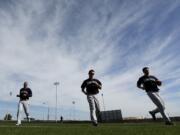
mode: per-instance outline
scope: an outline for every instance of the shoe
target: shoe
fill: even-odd
[[[16,126],[20,126],[22,124],[18,123],[17,122]]]
[[[100,111],[97,115],[97,118],[98,122],[102,122],[102,119]]]
[[[97,127],[98,125],[98,123],[97,122],[93,122],[93,126]]]
[[[174,125],[174,123],[172,122],[169,121],[165,122],[165,125]]]
[[[156,119],[155,113],[154,113],[151,111],[149,111],[149,114],[152,116],[153,120],[157,120]]]
[[[28,123],[29,122],[31,122],[31,119],[29,115],[27,118]]]

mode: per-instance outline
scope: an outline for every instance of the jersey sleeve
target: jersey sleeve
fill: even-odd
[[[140,87],[142,83],[142,78],[139,78],[138,82],[137,80],[137,87]]]
[[[159,79],[154,76],[152,76],[154,79],[157,85],[160,86],[162,85],[162,83]]]
[[[19,96],[21,96],[21,90],[23,89],[20,89],[19,92]]]
[[[33,90],[29,89],[28,94],[29,97],[32,97],[32,91]]]
[[[86,81],[84,81],[81,86],[81,87],[83,90],[86,86]]]
[[[96,80],[99,85],[102,86],[102,83],[98,80]]]
[[[154,76],[151,77],[155,79],[155,81],[156,81],[160,80]]]

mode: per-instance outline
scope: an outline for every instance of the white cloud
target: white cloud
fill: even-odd
[[[50,106],[54,107],[55,88],[53,85],[54,81],[60,81],[58,94],[59,104],[63,104],[66,108],[71,107],[72,100],[77,100],[77,109],[84,111],[88,111],[88,105],[85,97],[81,92],[80,86],[83,80],[86,79],[88,70],[93,67],[96,70],[97,76],[103,83],[103,92],[107,109],[115,109],[122,108],[125,116],[140,115],[146,115],[148,110],[153,106],[143,92],[139,91],[136,87],[136,82],[141,73],[141,68],[147,65],[151,67],[154,73],[162,78],[175,78],[174,83],[164,86],[164,91],[169,87],[178,86],[176,78],[180,78],[177,68],[172,74],[168,72],[178,65],[177,61],[179,57],[172,59],[174,57],[173,52],[163,53],[172,46],[179,33],[177,29],[172,31],[168,35],[163,37],[159,32],[149,41],[145,41],[145,36],[142,29],[139,31],[142,35],[140,39],[133,38],[133,41],[127,40],[131,35],[130,29],[140,21],[143,29],[150,22],[151,18],[144,17],[153,10],[155,3],[151,3],[148,7],[146,0],[138,5],[130,6],[125,2],[119,10],[115,10],[109,5],[104,4],[103,6],[97,5],[101,8],[95,9],[96,1],[91,5],[81,5],[81,3],[72,1],[68,2],[67,1],[49,2],[45,3],[41,1],[36,2],[20,1],[11,6],[12,10],[4,9],[0,9],[0,24],[0,64],[1,100],[7,101],[8,93],[12,89],[14,97],[25,80],[29,81],[34,95],[31,101],[32,105],[41,105],[45,101],[49,102]],[[165,14],[163,18],[167,18],[170,13],[175,9],[174,5]],[[175,114],[180,113],[179,109],[170,105],[170,108],[174,109]],[[113,72],[113,67],[124,67],[119,69]],[[11,99],[12,102],[17,101],[16,96]],[[83,8],[79,9],[80,4]],[[119,44],[120,41],[125,44]],[[168,77],[164,74],[168,73]],[[143,19],[148,19],[142,22]],[[169,64],[166,64],[168,60]]]

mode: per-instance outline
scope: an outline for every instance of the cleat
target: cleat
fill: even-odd
[[[172,122],[167,121],[166,123],[165,121],[165,125],[174,125],[174,123]]]
[[[155,113],[154,113],[151,111],[149,111],[149,114],[152,116],[153,120],[157,120],[156,119]]]
[[[28,123],[29,122],[31,122],[31,117],[29,115],[27,118]]]
[[[93,122],[93,126],[97,127],[98,125],[98,123],[97,122]]]
[[[18,123],[17,122],[16,126],[20,126],[22,124]]]

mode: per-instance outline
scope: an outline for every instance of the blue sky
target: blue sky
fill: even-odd
[[[123,117],[134,116],[147,116],[149,110],[153,109],[154,106],[144,92],[136,88],[136,82],[142,74],[141,69],[145,66],[149,66],[152,74],[158,77],[163,83],[160,93],[166,104],[166,109],[169,114],[175,116],[180,115],[180,111],[179,107],[180,101],[180,63],[179,45],[180,39],[180,30],[179,26],[180,22],[180,1],[176,0],[150,0],[75,0],[53,0],[49,1],[39,0],[1,0],[0,4],[0,88],[1,92],[0,97],[0,118],[2,118],[7,110],[11,110],[14,116],[15,116],[18,99],[15,96],[21,87],[24,81],[28,81],[30,86],[33,91],[33,98],[30,100],[32,116],[42,119],[42,112],[46,111],[48,105],[50,106],[53,120],[53,115],[55,103],[55,86],[52,84],[56,81],[60,82],[58,89],[58,114],[63,114],[67,118],[71,118],[70,114],[73,110],[72,101],[76,101],[75,109],[77,114],[77,119],[89,119],[89,112],[86,98],[81,92],[80,86],[83,80],[87,78],[87,71],[92,68],[96,70],[96,76],[103,84],[103,89],[99,96],[101,106],[102,102],[101,93],[103,93],[107,110],[116,109],[122,109]],[[9,96],[10,90],[14,95]],[[46,102],[46,107],[41,103]]]

